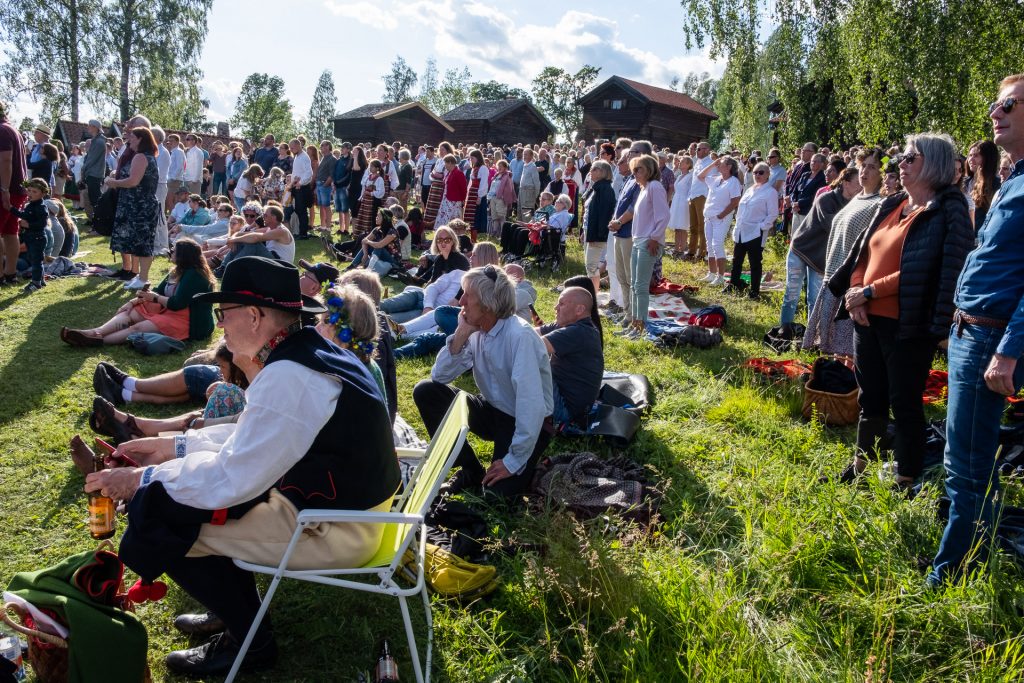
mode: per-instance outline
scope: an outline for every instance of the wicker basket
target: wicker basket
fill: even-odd
[[[802,412],[803,416],[809,420],[815,417],[826,425],[835,426],[845,426],[855,424],[859,418],[860,409],[858,401],[859,388],[845,394],[838,394],[815,389],[812,385],[814,373],[804,383]],[[831,358],[828,360],[841,360],[848,368],[851,364],[847,359]],[[816,365],[825,358],[820,358],[815,361]]]
[[[59,636],[43,632],[24,624],[32,624],[31,617],[16,603],[5,603],[2,619],[10,628],[26,636],[29,644],[28,653],[28,661],[38,681],[42,683],[65,683],[68,679],[68,663],[69,659],[67,642]],[[19,621],[13,620],[10,616],[11,611],[16,614]]]

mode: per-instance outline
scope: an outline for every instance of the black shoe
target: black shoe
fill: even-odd
[[[111,363],[102,361],[98,363],[98,367],[103,367],[109,377],[119,385],[123,387],[124,382],[129,376]]]
[[[170,671],[192,677],[207,677],[224,675],[229,671],[240,649],[239,644],[224,632],[214,636],[206,643],[191,649],[171,652],[165,659],[165,664]],[[241,667],[242,670],[256,670],[269,669],[276,663],[277,655],[276,642],[271,635],[258,648],[255,642],[247,652]]]
[[[115,405],[124,405],[125,402],[121,392],[121,388],[107,373],[105,368],[100,363],[94,371],[93,386],[96,394]]]
[[[113,279],[124,281],[130,281],[134,279],[138,274],[130,270],[122,269]]]
[[[211,612],[198,614],[184,614],[177,617],[174,621],[174,625],[178,630],[187,635],[210,636],[226,631],[226,626],[222,620]]]

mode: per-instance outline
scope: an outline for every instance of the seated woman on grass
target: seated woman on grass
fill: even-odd
[[[154,290],[139,290],[136,297],[120,307],[113,318],[99,327],[81,330],[63,327],[60,334],[63,341],[73,346],[94,346],[124,344],[130,334],[141,332],[156,332],[182,341],[208,339],[213,332],[214,324],[211,304],[193,301],[193,295],[213,291],[215,280],[198,244],[191,239],[183,238],[175,244],[173,256],[175,267]]]
[[[376,342],[379,330],[376,307],[370,297],[352,284],[330,286],[326,289],[323,298],[328,311],[322,315],[317,331],[326,339],[345,349],[352,351],[367,367],[379,387],[382,397],[387,397],[383,373],[374,359],[376,352]]]

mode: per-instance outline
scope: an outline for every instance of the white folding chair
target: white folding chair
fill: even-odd
[[[389,512],[305,509],[299,513],[296,528],[278,566],[264,566],[235,559],[237,567],[273,577],[256,616],[225,682],[231,683],[235,678],[281,580],[288,578],[398,597],[417,682],[430,681],[433,633],[431,607],[424,577],[426,534],[425,516],[465,442],[468,431],[468,406],[466,394],[460,391],[428,446],[402,495]],[[368,523],[385,523],[381,545],[375,556],[362,567],[307,570],[287,569],[290,557],[306,526],[323,522]],[[427,627],[426,666],[422,668],[406,598],[417,594],[422,597]],[[401,573],[403,555],[412,546],[415,556],[415,585],[404,589],[397,581]],[[403,449],[403,458],[415,452]]]

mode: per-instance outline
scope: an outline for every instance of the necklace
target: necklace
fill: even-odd
[[[269,356],[274,349],[285,339],[292,334],[300,330],[302,326],[300,322],[296,322],[288,327],[281,330],[263,346],[257,354],[251,360],[260,367],[264,367]]]

